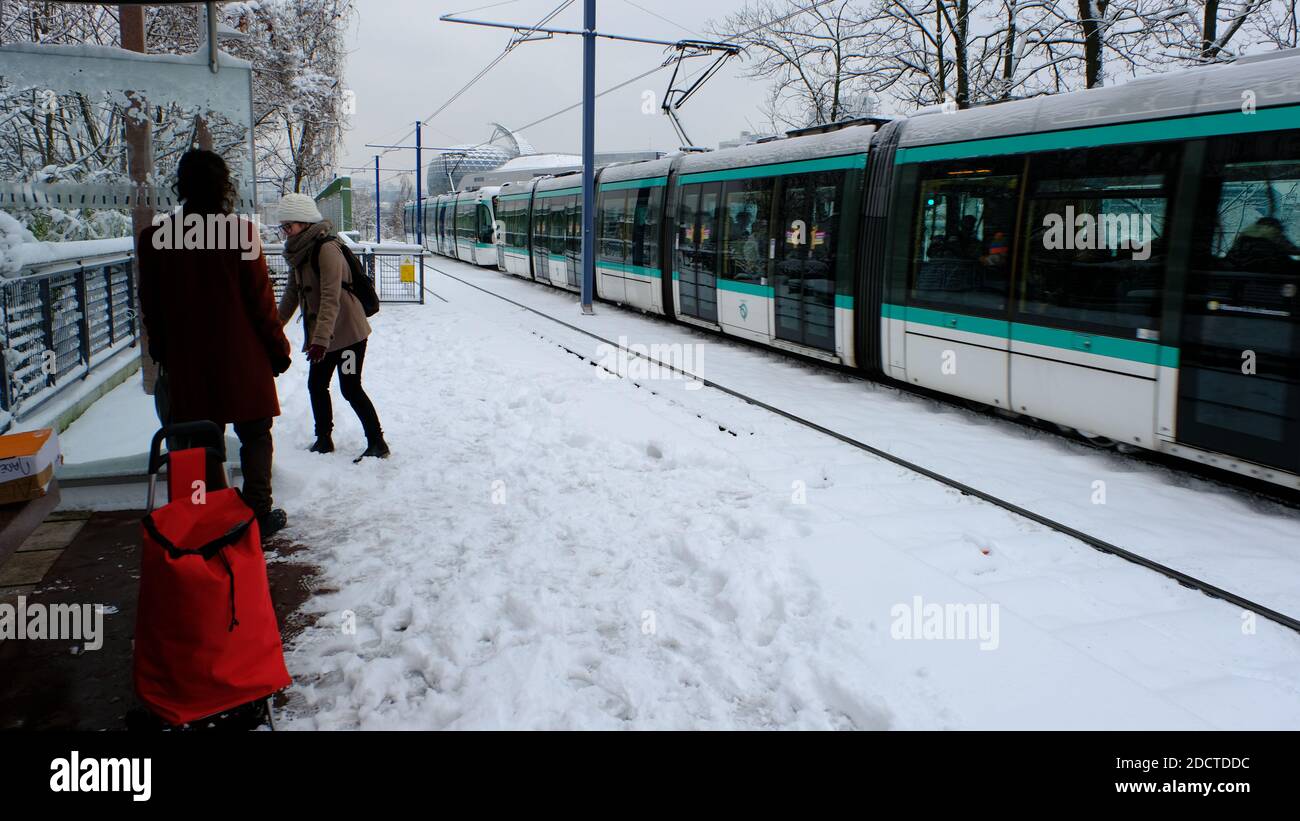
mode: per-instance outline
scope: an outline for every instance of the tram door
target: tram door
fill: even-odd
[[[533,269],[534,279],[542,281],[549,281],[549,218],[550,206],[554,198],[539,198],[534,199],[532,242]]]
[[[572,287],[580,289],[582,244],[582,195],[571,195],[565,198],[568,229],[568,233],[565,252],[566,272],[568,284]]]
[[[831,351],[835,350],[835,317],[836,247],[844,176],[841,171],[783,177],[781,181],[780,195],[779,233],[775,233],[775,262],[773,269],[776,334],[778,339]]]
[[[1211,141],[1186,291],[1180,360],[1177,440],[1187,444],[1293,472],[1300,472],[1300,217],[1300,136],[1294,132]]]
[[[714,183],[683,185],[678,227],[676,272],[678,276],[679,309],[681,313],[711,322],[717,322],[717,217],[722,183]]]

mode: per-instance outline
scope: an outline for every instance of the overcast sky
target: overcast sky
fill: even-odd
[[[561,0],[512,0],[487,8],[494,0],[443,2],[436,0],[357,0],[358,15],[352,26],[346,81],[357,97],[350,131],[346,134],[341,165],[372,167],[375,151],[364,144],[394,142],[411,130],[415,121],[429,116],[504,49],[512,34],[507,30],[439,22],[438,16],[459,11],[472,18],[533,24],[555,8]],[[453,145],[486,141],[494,121],[516,129],[581,100],[581,37],[558,36],[551,40],[520,45],[466,93],[424,128],[424,145]],[[671,67],[597,100],[597,151],[671,150],[679,146],[670,124],[657,107],[671,75]],[[681,109],[681,118],[693,143],[712,147],[744,130],[764,130],[759,110],[767,83],[744,79],[740,60],[733,60]],[[744,0],[597,0],[597,30],[658,39],[707,38],[706,23],[741,8]],[[597,91],[619,84],[661,63],[666,54],[660,46],[600,40],[597,47]],[[581,109],[577,109],[522,132],[540,152],[578,153],[581,148]],[[548,24],[559,28],[581,29],[583,1],[579,0]],[[380,165],[393,168],[413,168],[413,151],[387,153]],[[641,113],[645,90],[655,94],[652,114]],[[691,70],[703,65],[704,57],[686,62]]]

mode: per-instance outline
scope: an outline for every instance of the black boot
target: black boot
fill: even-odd
[[[354,463],[360,463],[365,457],[388,458],[390,454],[389,448],[382,437],[370,443],[367,448],[361,455],[354,459]]]
[[[334,452],[334,446],[331,435],[327,434],[322,436],[318,436],[314,444],[309,449],[310,452],[326,454]]]
[[[287,513],[282,509],[275,508],[257,517],[261,540],[264,542],[287,525]]]

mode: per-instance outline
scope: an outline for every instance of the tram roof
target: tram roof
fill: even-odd
[[[1248,57],[1232,63],[1204,66],[1156,76],[1140,78],[1118,85],[983,106],[948,114],[936,113],[908,118],[900,136],[900,148],[1000,138],[1216,113],[1242,113],[1252,94],[1255,110],[1300,103],[1300,48],[1288,51]],[[1296,116],[1293,127],[1300,127],[1300,115]]]

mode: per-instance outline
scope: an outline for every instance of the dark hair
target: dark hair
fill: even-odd
[[[187,212],[206,214],[228,214],[233,212],[236,200],[236,191],[231,181],[228,167],[223,158],[215,152],[194,148],[182,155],[177,168],[177,178],[173,190],[182,202]]]

